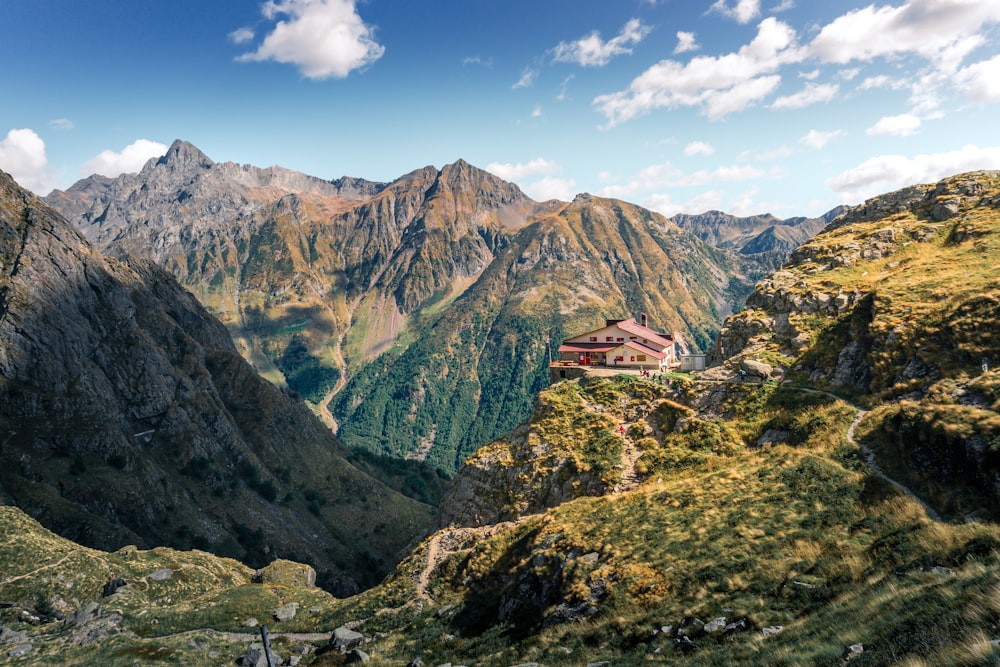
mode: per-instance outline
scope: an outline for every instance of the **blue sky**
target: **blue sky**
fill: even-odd
[[[7,67],[0,91],[0,167],[41,195],[95,172],[111,176],[135,170],[177,138],[192,142],[217,161],[283,166],[328,179],[347,175],[385,182],[427,165],[443,166],[460,158],[515,182],[535,199],[570,199],[580,191],[629,200],[669,215],[717,209],[736,214],[817,215],[840,203],[859,203],[873,194],[967,170],[1000,166],[1000,3],[996,0],[890,0],[872,4],[842,0],[283,0],[128,0],[0,0],[0,57]]]

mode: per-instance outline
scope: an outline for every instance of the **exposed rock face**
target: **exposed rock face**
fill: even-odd
[[[731,373],[751,359],[781,359],[791,376],[833,389],[874,394],[883,405],[873,418],[880,422],[872,441],[881,442],[883,454],[900,462],[894,472],[925,492],[944,487],[963,487],[993,514],[1000,512],[997,445],[1000,439],[995,371],[1000,352],[1000,338],[993,333],[1000,318],[1000,293],[995,276],[1000,247],[1000,172],[974,172],[946,178],[936,184],[916,185],[872,199],[836,218],[823,232],[794,251],[785,267],[759,282],[744,311],[726,321],[712,354]],[[961,506],[954,493],[939,499],[953,515],[964,516],[981,506]]]
[[[285,554],[317,564],[329,585],[348,590],[376,581],[400,547],[428,521],[428,510],[388,490],[347,463],[340,455],[341,446],[304,405],[257,376],[238,354],[225,328],[168,274],[147,260],[121,263],[102,256],[51,209],[0,172],[0,483],[7,497],[57,532],[92,546],[114,549],[123,544],[197,546],[263,563]],[[329,498],[344,498],[357,524],[319,512],[318,516],[277,500],[302,487]],[[389,512],[403,531],[385,531],[363,547],[371,571],[344,573],[332,560],[357,561],[361,547],[351,535],[354,526],[382,524]]]
[[[745,217],[734,216],[718,211],[709,211],[698,215],[679,214],[672,217],[671,221],[716,248],[732,250],[743,255],[756,256],[757,260],[773,268],[779,267],[793,250],[820,231],[832,220],[845,211],[847,207],[838,207],[817,218],[807,218],[799,217],[782,220],[770,214]]]
[[[515,186],[464,162],[418,169],[386,185],[346,178],[329,182],[274,168],[267,170],[213,162],[185,142],[176,142],[163,158],[150,161],[140,173],[109,181],[95,177],[49,197],[99,246],[117,257],[140,252],[168,269],[230,328],[242,354],[270,378],[284,378],[289,388],[313,403],[327,403],[338,433],[348,444],[392,455],[425,459],[444,470],[455,470],[472,450],[513,428],[530,414],[531,399],[548,381],[544,332],[551,327],[553,339],[592,327],[611,314],[632,315],[645,311],[658,329],[679,333],[689,347],[707,349],[722,320],[768,266],[749,256],[711,248],[656,213],[622,202],[582,194],[573,202],[533,202]]]

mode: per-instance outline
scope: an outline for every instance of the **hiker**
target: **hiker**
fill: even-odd
[[[622,424],[619,429],[621,436],[624,437],[626,431],[625,426],[626,425]]]
[[[739,372],[740,380],[742,382],[744,382],[747,374],[745,370],[741,369]]]

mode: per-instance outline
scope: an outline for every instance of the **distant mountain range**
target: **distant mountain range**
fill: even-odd
[[[737,233],[715,232],[707,244],[660,215],[625,202],[580,194],[573,202],[534,202],[513,185],[461,161],[443,168],[425,167],[385,184],[350,178],[326,181],[275,167],[267,169],[214,162],[191,145],[177,140],[163,157],[149,162],[141,172],[112,179],[93,176],[46,198],[104,251],[118,257],[145,256],[168,269],[229,327],[242,353],[263,375],[303,395],[348,444],[392,455],[423,459],[453,471],[473,449],[506,431],[529,415],[532,398],[547,382],[546,332],[555,340],[610,318],[647,313],[657,329],[675,333],[690,348],[707,349],[724,317],[739,306],[758,278],[788,253],[790,238],[803,237],[815,224],[728,220]],[[695,217],[681,220],[695,228]]]
[[[324,584],[345,594],[376,583],[394,562],[399,550],[430,522],[432,508],[397,492],[346,461],[349,452],[300,401],[260,378],[238,353],[227,330],[166,272],[148,260],[136,258],[121,262],[103,256],[51,208],[0,172],[0,500],[20,507],[54,531],[90,546],[117,550],[121,545],[195,547],[261,564],[282,556],[314,562]]]

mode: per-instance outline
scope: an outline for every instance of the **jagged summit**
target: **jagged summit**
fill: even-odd
[[[171,145],[165,154],[153,162],[154,166],[166,166],[172,171],[179,172],[200,169],[210,169],[215,163],[199,149],[189,142],[177,139]]]

